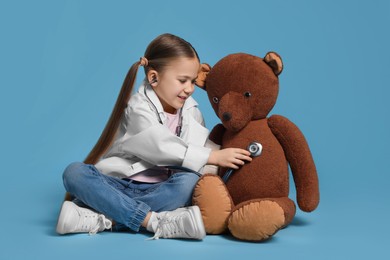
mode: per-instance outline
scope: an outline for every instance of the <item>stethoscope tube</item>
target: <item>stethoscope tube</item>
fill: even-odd
[[[182,128],[182,112],[183,108],[180,108],[179,113],[179,118],[178,125],[175,132],[176,136],[180,137]],[[156,106],[155,105],[152,101],[147,94],[146,89],[148,86],[146,85],[144,89],[144,93],[145,95],[153,106],[158,119],[160,124],[163,124],[163,122],[158,111]],[[183,105],[184,107],[184,104]]]

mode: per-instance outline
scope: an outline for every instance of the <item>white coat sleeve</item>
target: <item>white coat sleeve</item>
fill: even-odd
[[[159,123],[153,111],[147,106],[135,106],[133,107],[128,107],[126,111],[127,126],[127,130],[125,134],[122,138],[120,148],[123,153],[133,155],[152,164],[161,166],[172,165],[180,165],[191,169],[198,172],[207,162],[212,149],[202,146],[185,143],[181,138],[171,133],[167,127]]]
[[[219,167],[216,165],[207,164],[201,169],[200,173],[203,174],[218,174]],[[205,146],[205,147],[209,148],[213,151],[218,150],[220,150],[221,146],[216,144],[209,139],[207,139]]]

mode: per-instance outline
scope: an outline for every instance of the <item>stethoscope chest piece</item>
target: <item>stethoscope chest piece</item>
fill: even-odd
[[[262,147],[263,148],[261,144],[256,142],[252,142],[248,145],[247,149],[250,153],[252,158],[253,157],[256,157],[260,155],[262,151]]]
[[[251,158],[252,157],[256,157],[261,155],[260,154],[262,153],[262,148],[263,148],[261,144],[253,141],[248,145],[247,149],[250,153]],[[226,183],[227,181],[230,177],[234,170],[231,168],[227,170],[222,178],[222,180]]]

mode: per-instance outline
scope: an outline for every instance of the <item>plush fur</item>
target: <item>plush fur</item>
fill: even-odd
[[[200,207],[208,234],[220,234],[228,229],[234,237],[242,240],[261,241],[269,238],[280,229],[288,225],[294,217],[296,212],[296,205],[289,197],[289,164],[295,182],[297,193],[297,202],[300,209],[307,212],[313,211],[319,203],[319,188],[316,168],[308,145],[303,135],[296,125],[283,116],[277,115],[267,117],[276,102],[279,89],[278,75],[283,71],[283,65],[281,57],[276,52],[269,52],[264,58],[242,53],[228,55],[222,59],[212,68],[208,65],[202,67],[203,75],[197,85],[206,90],[210,101],[217,116],[221,119],[222,123],[214,127],[210,135],[210,139],[221,146],[221,148],[234,147],[246,149],[249,144],[254,141],[262,144],[263,149],[261,155],[253,158],[252,162],[246,164],[234,172],[225,184],[220,177],[224,175],[227,169],[220,169],[219,176],[207,174],[200,179],[194,190],[193,202]]]

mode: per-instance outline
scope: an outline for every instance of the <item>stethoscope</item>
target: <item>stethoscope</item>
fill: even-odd
[[[256,157],[260,155],[262,151],[262,146],[260,143],[256,142],[252,142],[248,145],[247,149],[250,153],[251,158],[252,157]],[[176,136],[180,137],[182,129],[182,108],[180,108],[179,113],[179,120],[178,125],[175,132]],[[164,124],[158,112],[157,108],[150,98],[147,94],[146,89],[147,86],[145,86],[144,91],[145,96],[148,98],[149,102],[153,105],[154,109],[160,124]],[[230,169],[227,170],[222,179],[226,183],[227,181],[230,177],[234,170],[230,168]],[[182,167],[175,167],[171,166],[168,168],[177,169],[182,169],[189,170],[189,169]],[[196,173],[194,174],[200,175],[200,174],[194,171],[190,170],[190,171]]]
[[[262,146],[260,143],[256,142],[252,142],[248,145],[247,149],[250,153],[251,158],[252,157],[256,157],[260,155],[262,151]],[[227,170],[222,178],[222,180],[226,183],[227,181],[230,177],[234,170],[235,169],[229,169]]]
[[[180,137],[182,129],[182,109],[184,108],[180,108],[179,112],[179,116],[178,125],[176,128],[175,132],[176,136]],[[163,124],[163,122],[161,118],[157,108],[153,102],[152,101],[147,94],[146,89],[148,86],[146,85],[144,89],[144,93],[147,98],[148,98],[149,102],[153,105],[155,113],[156,113],[158,120],[160,124]],[[183,105],[184,107],[184,104]]]

